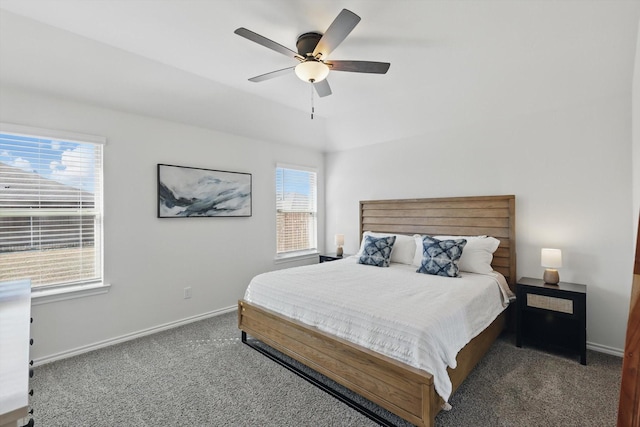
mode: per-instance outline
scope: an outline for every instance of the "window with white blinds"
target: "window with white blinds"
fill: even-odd
[[[102,278],[102,156],[104,138],[0,124],[0,281],[29,278],[33,287],[45,287],[100,282]]]
[[[278,165],[276,169],[276,186],[277,252],[278,256],[286,256],[313,251],[317,249],[317,174],[315,170],[302,167]]]

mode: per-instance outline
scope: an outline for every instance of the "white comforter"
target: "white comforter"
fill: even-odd
[[[416,273],[414,266],[392,263],[389,269],[358,264],[356,256],[342,260],[264,273],[253,278],[245,293],[245,300],[272,310],[433,374],[436,392],[447,402],[453,388],[446,370],[448,366],[456,368],[456,355],[467,343],[489,325],[508,304],[510,294],[504,277],[498,273],[487,275],[464,273],[458,278],[448,278]]]

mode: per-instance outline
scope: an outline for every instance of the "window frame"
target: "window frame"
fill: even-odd
[[[318,168],[300,165],[281,163],[277,163],[274,170],[275,174],[274,178],[275,194],[276,232],[276,252],[275,259],[276,263],[307,258],[317,257],[319,253],[318,246]],[[313,213],[314,219],[314,235],[315,247],[305,249],[282,252],[278,252],[278,242],[279,238],[278,229],[278,182],[277,178],[279,169],[286,169],[295,171],[306,172],[315,174],[314,203]]]
[[[96,220],[95,225],[96,243],[100,246],[96,278],[92,280],[73,281],[56,284],[43,285],[31,288],[32,300],[33,305],[105,293],[109,290],[110,284],[105,283],[104,276],[104,194],[104,148],[107,142],[106,137],[75,132],[34,127],[4,122],[0,122],[0,133],[4,133],[19,136],[57,140],[85,144],[102,145],[101,152],[98,186],[99,195],[95,199]]]

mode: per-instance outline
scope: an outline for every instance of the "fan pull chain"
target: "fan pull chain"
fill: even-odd
[[[313,82],[311,82],[311,120],[315,119],[314,118],[314,89]]]

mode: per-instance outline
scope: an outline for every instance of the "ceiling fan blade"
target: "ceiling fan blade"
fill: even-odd
[[[248,79],[249,81],[254,82],[259,82],[282,76],[291,73],[291,71],[296,67],[294,66],[290,67],[288,67],[283,69],[274,71],[267,73]]]
[[[390,66],[390,63],[382,62],[361,61],[339,60],[332,60],[324,62],[329,66],[332,71],[338,71],[355,72],[366,73],[385,74],[388,70]]]
[[[332,94],[332,92],[328,82],[327,79],[325,79],[321,81],[316,83],[312,83],[319,97],[324,97]]]
[[[346,9],[343,9],[325,32],[314,49],[313,55],[316,56],[319,54],[326,58],[348,35],[355,27],[361,19],[358,15]]]
[[[304,59],[296,52],[267,38],[256,33],[243,27],[242,27],[235,30],[234,33],[254,42],[280,53],[286,56],[291,57],[298,59]]]

